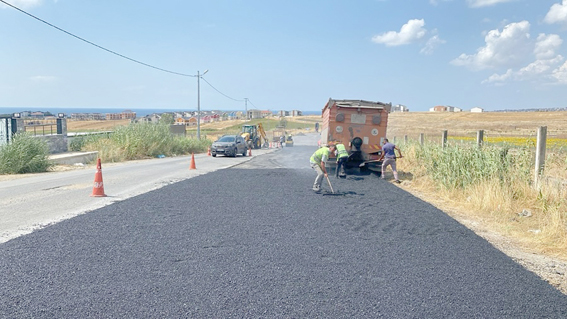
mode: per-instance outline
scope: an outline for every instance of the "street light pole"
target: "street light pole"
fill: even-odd
[[[202,74],[200,74],[199,71],[197,72],[198,88],[198,95],[197,116],[197,139],[200,140],[200,81],[201,77],[207,73],[209,71],[207,70]]]

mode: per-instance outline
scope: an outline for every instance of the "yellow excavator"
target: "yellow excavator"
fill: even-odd
[[[245,140],[249,148],[260,149],[262,146],[267,148],[269,146],[269,142],[262,124],[260,123],[254,125],[243,125],[241,135]]]

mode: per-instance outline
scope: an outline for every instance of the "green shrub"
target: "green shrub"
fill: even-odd
[[[531,154],[526,148],[516,148],[512,150],[507,147],[493,146],[484,146],[480,148],[474,145],[465,144],[448,146],[444,148],[436,144],[427,144],[425,147],[416,147],[416,157],[419,163],[425,167],[428,175],[437,182],[448,189],[461,188],[497,177],[502,182],[508,183],[520,180],[529,182],[530,174]]]
[[[119,127],[109,136],[103,135],[90,135],[84,141],[83,150],[92,151],[98,151],[101,159],[107,162],[115,162],[155,157],[160,155],[171,156],[194,153],[204,152],[211,143],[206,139],[197,140],[173,135],[170,131],[169,125],[141,123],[127,126]]]
[[[49,160],[49,147],[45,141],[25,133],[21,133],[15,135],[10,144],[0,147],[0,174],[18,174],[44,172],[52,165]]]
[[[77,152],[82,150],[82,149],[85,144],[85,138],[81,136],[77,136],[79,137],[74,137],[69,145],[70,150],[73,151]]]

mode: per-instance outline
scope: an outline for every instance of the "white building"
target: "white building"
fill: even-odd
[[[392,106],[392,112],[409,112],[409,108],[407,106],[399,104]]]
[[[484,112],[484,109],[483,109],[479,107],[474,107],[469,111],[475,113],[480,113]]]

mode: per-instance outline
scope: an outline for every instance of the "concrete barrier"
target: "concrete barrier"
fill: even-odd
[[[65,165],[71,165],[80,163],[85,164],[94,162],[98,158],[98,154],[97,150],[92,152],[70,152],[50,155],[49,158],[54,164]]]

